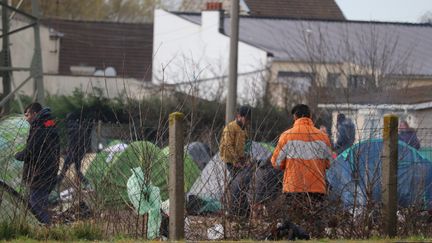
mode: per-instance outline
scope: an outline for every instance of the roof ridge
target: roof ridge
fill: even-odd
[[[281,16],[258,16],[240,15],[239,18],[258,19],[263,19],[286,20],[303,21],[324,22],[333,22],[348,23],[371,24],[395,25],[411,26],[428,27],[432,27],[432,24],[426,23],[421,23],[399,22],[386,21],[366,20],[346,20],[330,19],[308,18],[301,18]],[[185,15],[200,16],[202,12],[190,12],[172,11],[168,12],[178,15]],[[227,18],[231,17],[225,13],[225,17]]]
[[[325,22],[333,22],[350,23],[379,24],[400,25],[407,25],[412,26],[410,25],[419,26],[432,27],[432,24],[426,23],[421,23],[399,22],[383,21],[369,20],[346,20],[328,19],[306,18],[285,17],[283,16],[248,16],[242,15],[244,16],[240,16],[240,18],[248,18],[267,19],[271,19],[292,20],[304,21]]]
[[[49,17],[45,17],[40,19],[42,20],[40,21],[61,21],[65,22],[84,23],[89,23],[108,24],[115,24],[134,25],[153,25],[153,22],[138,23],[134,22],[119,22],[111,21],[93,20],[75,20],[63,18],[55,18]]]

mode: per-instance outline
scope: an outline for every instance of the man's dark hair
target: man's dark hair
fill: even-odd
[[[337,116],[337,122],[341,122],[345,120],[346,118],[345,114],[341,113],[340,112]]]
[[[249,119],[251,118],[251,107],[247,106],[241,106],[240,108],[239,106],[237,113],[241,116],[246,118]]]
[[[299,104],[295,106],[294,106],[291,112],[291,114],[296,116],[297,118],[306,117],[310,118],[311,114],[310,109],[307,105],[303,104]]]
[[[24,110],[25,112],[29,111],[37,113],[41,111],[42,109],[42,105],[40,103],[36,102],[29,104]]]

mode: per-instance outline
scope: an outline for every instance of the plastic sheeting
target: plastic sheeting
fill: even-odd
[[[381,200],[381,158],[383,143],[381,139],[374,139],[361,142],[356,144],[339,155],[328,171],[327,176],[331,189],[331,196],[340,198],[344,204],[349,207],[357,203],[357,205],[366,205],[367,195],[371,194],[373,200],[377,202]],[[407,145],[407,144],[399,140],[398,149],[398,202],[400,206],[405,207],[418,203],[430,209],[432,208],[432,163],[419,154],[418,151]],[[366,190],[370,187],[370,193]]]
[[[162,217],[160,212],[162,201],[161,202],[160,192],[159,188],[154,186],[150,183],[146,185],[144,178],[144,174],[141,168],[137,167],[138,168],[131,169],[132,175],[127,182],[127,190],[129,198],[136,211],[139,215],[143,215],[148,213],[147,230],[147,239],[153,239],[159,236],[159,231],[162,220]]]

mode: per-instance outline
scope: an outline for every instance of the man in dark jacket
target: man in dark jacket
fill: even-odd
[[[344,114],[340,113],[337,117],[337,139],[333,149],[335,149],[337,154],[341,153],[348,148],[352,146],[355,140],[355,127],[351,119],[347,119]]]
[[[42,224],[51,224],[51,217],[47,211],[48,201],[48,197],[56,184],[56,179],[59,167],[60,145],[60,141],[57,129],[53,117],[49,108],[44,108],[38,103],[33,103],[25,108],[25,119],[29,122],[30,126],[29,136],[27,140],[26,147],[15,155],[16,160],[24,161],[23,177],[23,181],[29,189],[29,202],[35,215]]]
[[[72,164],[75,164],[76,173],[80,181],[84,186],[88,186],[89,184],[87,180],[81,171],[81,162],[90,147],[91,143],[91,138],[92,124],[90,121],[82,119],[81,118],[80,114],[74,113],[69,113],[66,118],[66,124],[68,140],[68,145],[66,157],[58,179],[59,186],[67,171]]]

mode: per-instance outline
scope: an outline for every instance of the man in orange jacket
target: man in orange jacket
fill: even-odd
[[[331,147],[329,139],[327,135],[315,127],[311,118],[311,113],[309,107],[303,104],[299,104],[294,107],[291,112],[294,117],[294,124],[292,128],[282,133],[279,140],[271,160],[274,167],[278,169],[284,170],[283,187],[283,191],[287,198],[287,203],[291,206],[291,209],[297,208],[297,212],[304,212],[309,209],[314,208],[323,198],[326,193],[326,188],[325,171],[330,167],[331,151]],[[296,218],[291,215],[290,218]],[[305,217],[299,216],[300,219]]]

